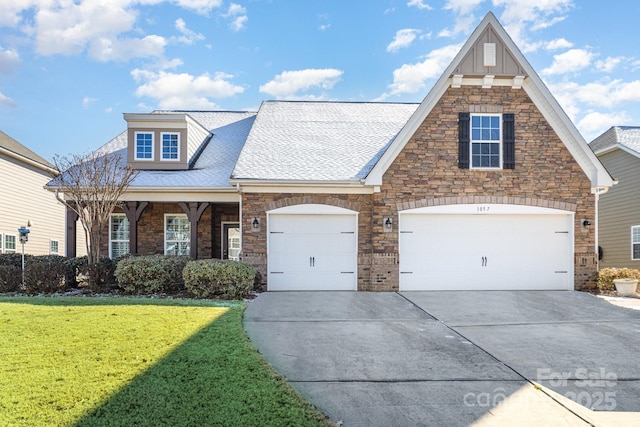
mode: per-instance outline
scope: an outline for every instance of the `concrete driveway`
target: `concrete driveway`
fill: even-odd
[[[333,420],[347,426],[490,425],[640,425],[640,311],[615,306],[599,298],[580,292],[544,291],[416,292],[394,293],[342,292],[297,292],[263,293],[250,304],[245,314],[244,325],[251,340],[268,361],[306,398]]]

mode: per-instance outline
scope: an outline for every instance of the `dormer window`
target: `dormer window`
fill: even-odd
[[[135,132],[135,160],[153,160],[153,132]]]
[[[161,147],[161,160],[179,160],[179,155],[180,139],[178,133],[162,133],[161,136],[162,140]]]

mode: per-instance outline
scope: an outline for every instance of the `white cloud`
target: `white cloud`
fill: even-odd
[[[389,52],[396,52],[401,49],[410,46],[417,36],[421,31],[417,29],[408,28],[397,31],[393,41],[388,45],[386,50]]]
[[[17,105],[14,100],[0,92],[0,105],[3,105],[9,107],[14,107]]]
[[[222,4],[222,0],[174,0],[175,3],[181,7],[192,10],[200,14],[205,15],[215,8],[219,8]],[[155,2],[155,0],[151,0],[151,2]]]
[[[84,97],[82,101],[82,105],[84,109],[87,109],[90,105],[92,103],[97,101],[99,99],[95,98],[89,97]]]
[[[524,53],[535,51],[544,44],[540,42],[530,42],[528,39],[528,32],[546,28],[560,22],[566,18],[566,14],[573,6],[573,0],[545,0],[541,1],[521,0],[493,0],[494,7],[504,7],[503,13],[501,14],[500,19],[510,36],[521,49]]]
[[[185,21],[181,18],[178,18],[175,22],[175,28],[182,33],[182,36],[178,37],[178,41],[184,44],[191,45],[196,41],[204,40],[204,35],[195,32],[187,28]]]
[[[137,16],[136,10],[127,9],[115,2],[106,2],[90,0],[77,4],[53,5],[47,8],[39,9],[35,15],[36,29],[36,51],[42,55],[65,54],[78,54],[83,52],[88,44],[95,40],[111,39],[122,33],[127,32],[132,28]]]
[[[259,91],[276,97],[285,98],[295,97],[298,92],[308,90],[314,88],[320,88],[326,90],[331,89],[339,81],[344,71],[333,69],[304,69],[306,70],[289,71],[285,71],[278,75],[272,80],[259,87]]]
[[[597,70],[603,72],[609,73],[626,59],[625,57],[608,57],[604,60],[598,60],[595,65]]]
[[[14,49],[4,49],[0,46],[0,74],[10,75],[14,73],[21,64],[21,60],[18,52]]]
[[[393,72],[394,79],[393,83],[389,85],[390,92],[382,95],[379,100],[385,99],[390,96],[405,93],[416,93],[424,88],[426,80],[439,77],[444,70],[450,63],[460,49],[462,45],[457,44],[446,46],[442,48],[434,50],[427,55],[426,59],[422,62],[414,64],[404,64]]]
[[[94,41],[91,45],[89,51],[89,56],[99,61],[127,61],[133,58],[144,57],[162,57],[167,42],[163,37],[155,35],[150,35],[141,39],[135,38],[127,38],[117,39],[101,38]]]
[[[422,10],[432,10],[433,8],[428,4],[424,3],[424,0],[410,0],[406,3],[408,7],[415,7]]]
[[[563,74],[577,71],[589,66],[594,55],[590,52],[584,49],[571,49],[561,54],[555,55],[551,66],[542,70],[542,74],[547,75]]]
[[[227,18],[231,19],[230,28],[234,31],[239,31],[245,28],[248,18],[246,15],[246,9],[242,6],[235,3],[231,3],[227,11],[223,16]]]
[[[611,127],[620,125],[633,124],[631,119],[625,111],[610,113],[604,113],[593,111],[585,115],[577,124],[578,128],[587,141],[591,141]]]
[[[573,43],[570,42],[563,38],[559,38],[545,43],[544,46],[546,50],[568,49],[569,48],[573,47]]]
[[[471,31],[476,20],[475,16],[473,13],[476,7],[485,0],[447,0],[444,9],[453,11],[456,16],[453,29],[445,28],[438,33],[438,37],[454,37],[459,34],[465,34]]]
[[[160,108],[165,109],[209,109],[216,108],[216,104],[208,98],[226,98],[243,92],[244,88],[229,82],[234,76],[224,73],[216,73],[213,77],[207,73],[196,76],[185,73],[154,72],[140,69],[133,69],[132,74],[137,83],[142,83],[135,92],[138,97],[149,97],[157,100]]]

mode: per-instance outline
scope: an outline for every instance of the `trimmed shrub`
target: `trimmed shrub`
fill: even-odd
[[[115,270],[115,276],[119,285],[128,293],[145,294],[151,294],[160,292],[175,293],[181,290],[183,285],[182,271],[191,258],[187,256],[179,256],[152,255],[148,256],[139,256],[127,257],[119,261]]]
[[[0,264],[0,293],[17,292],[21,284],[21,267],[17,267],[12,265],[4,265]]]
[[[19,253],[12,253],[8,254],[0,254],[0,265],[7,265],[16,267],[21,269],[22,265],[22,255]],[[25,254],[25,264],[32,258],[32,255]]]
[[[617,279],[627,278],[640,280],[640,270],[636,269],[626,268],[604,268],[599,270],[597,284],[598,288],[602,291],[612,291],[616,289],[613,282],[616,278]]]
[[[230,260],[206,259],[208,260],[197,260],[188,262],[183,272],[184,283],[187,290],[198,298],[207,298],[240,299],[249,295],[253,289],[256,275],[256,271],[254,267],[248,264],[242,262]]]
[[[115,273],[117,262],[117,260],[113,260],[107,257],[100,257],[97,263],[92,265],[84,265],[82,272],[86,277],[86,282],[93,292],[102,292],[109,291],[116,282]]]
[[[39,257],[32,257],[29,261],[25,263],[25,287],[24,291],[28,294],[52,293],[65,291],[68,287],[68,283],[73,274],[72,270],[65,262],[64,257],[41,256]]]

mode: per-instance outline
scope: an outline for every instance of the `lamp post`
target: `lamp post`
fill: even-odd
[[[25,256],[24,247],[25,243],[28,241],[28,235],[30,232],[30,230],[24,226],[21,226],[18,230],[19,234],[19,238],[22,246],[22,287],[24,290],[25,286]]]

